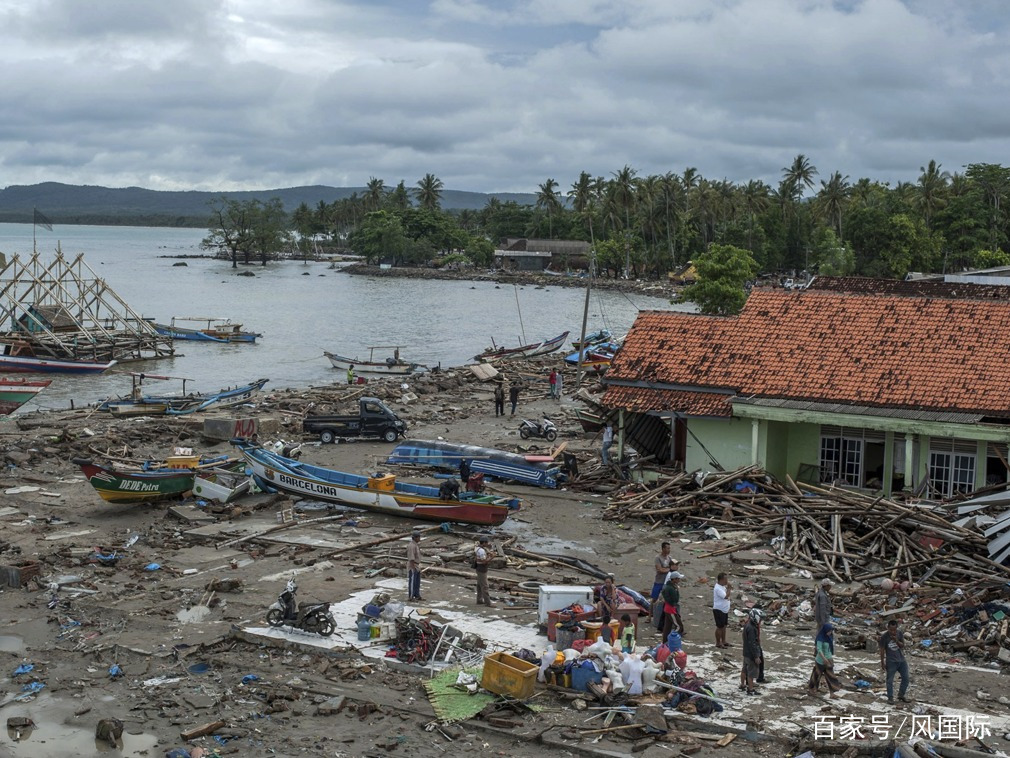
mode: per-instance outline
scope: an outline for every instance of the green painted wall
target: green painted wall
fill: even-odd
[[[691,434],[696,435],[704,444],[723,468],[728,471],[751,464],[752,460],[751,447],[751,421],[738,419],[693,419],[688,419],[688,429],[685,467],[688,472],[699,469],[714,470],[708,456]]]

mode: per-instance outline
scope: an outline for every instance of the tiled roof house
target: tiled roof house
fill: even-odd
[[[1010,287],[905,283],[825,278],[803,291],[754,289],[740,316],[724,317],[653,311],[641,313],[609,370],[603,404],[619,412],[619,428],[636,448],[693,469],[733,468],[757,462],[775,475],[891,491],[904,488],[941,497],[1007,480],[1010,433]]]

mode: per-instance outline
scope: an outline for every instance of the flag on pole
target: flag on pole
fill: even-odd
[[[46,229],[49,231],[53,231],[52,222],[47,217],[36,209],[34,209],[34,216],[33,223]]]

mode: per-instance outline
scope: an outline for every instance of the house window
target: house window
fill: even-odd
[[[976,470],[976,454],[968,451],[974,449],[976,443],[949,439],[931,439],[929,458],[929,486],[934,497],[948,498],[958,494],[965,494],[974,491]]]
[[[851,486],[861,486],[862,482],[863,462],[863,440],[859,438],[836,436],[822,436],[821,441],[820,463],[821,481],[827,483],[838,481]]]

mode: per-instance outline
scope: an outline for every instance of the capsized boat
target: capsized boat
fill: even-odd
[[[553,338],[536,343],[511,348],[494,346],[486,349],[474,357],[475,360],[486,362],[505,359],[527,358],[551,353],[559,349],[568,338],[569,330]]]
[[[118,503],[130,503],[151,502],[181,497],[193,489],[195,473],[199,470],[218,467],[233,468],[239,463],[236,459],[223,456],[202,459],[197,456],[176,456],[163,463],[147,464],[143,467],[131,468],[96,464],[89,459],[75,458],[71,461],[80,467],[85,476],[104,501]]]
[[[387,458],[386,463],[415,465],[453,471],[458,470],[462,460],[468,460],[471,472],[484,474],[502,480],[509,480],[541,487],[556,488],[564,478],[559,464],[528,461],[525,456],[501,450],[438,440],[407,439],[395,447]]]
[[[9,415],[26,403],[35,399],[40,392],[50,385],[52,380],[44,380],[32,381],[21,379],[0,378],[0,415]]]
[[[482,525],[501,525],[511,512],[519,508],[519,500],[470,492],[460,492],[457,500],[441,500],[438,487],[399,482],[393,474],[359,475],[323,468],[282,456],[247,440],[235,439],[231,442],[242,454],[259,486],[318,501],[346,505],[388,515],[441,522],[455,522]]]
[[[407,375],[428,369],[422,364],[408,362],[401,359],[399,353],[400,346],[370,346],[369,351],[369,356],[368,360],[352,358],[324,351],[324,355],[335,369],[346,371],[353,366],[355,373],[383,375]],[[381,361],[375,361],[373,352],[378,349],[393,350],[393,355]]]

